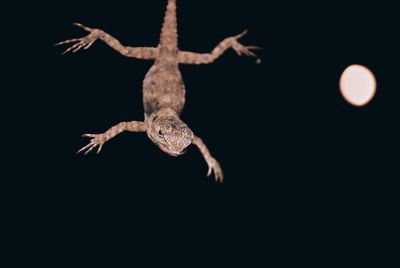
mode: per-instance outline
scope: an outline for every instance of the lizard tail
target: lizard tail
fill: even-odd
[[[176,0],[168,0],[168,4],[166,10],[160,38],[160,54],[170,53],[177,51],[178,45],[177,21],[176,14]]]

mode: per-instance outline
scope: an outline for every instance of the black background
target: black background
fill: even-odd
[[[155,260],[165,264],[171,259],[188,259],[188,263],[226,263],[229,259],[248,267],[280,261],[282,267],[288,261],[328,264],[341,261],[346,256],[353,265],[363,261],[383,261],[377,249],[385,247],[393,237],[390,227],[394,221],[398,199],[398,94],[398,18],[394,7],[382,2],[369,3],[352,1],[328,3],[265,3],[261,1],[178,1],[179,42],[181,49],[208,53],[223,38],[249,30],[241,43],[265,47],[260,53],[262,64],[229,51],[211,65],[182,65],[181,70],[187,87],[187,102],[182,118],[206,143],[224,169],[225,182],[221,185],[206,177],[207,167],[195,146],[182,157],[172,158],[163,153],[143,134],[124,133],[108,142],[100,154],[76,155],[76,151],[89,141],[80,134],[102,132],[120,121],[143,120],[141,82],[153,62],[124,58],[101,42],[96,42],[89,50],[60,56],[65,47],[53,47],[56,42],[85,35],[85,31],[71,25],[75,21],[106,31],[129,46],[157,46],[166,1],[114,1],[107,3],[72,2],[23,4],[11,9],[16,18],[8,23],[5,32],[11,36],[13,53],[2,52],[11,58],[6,79],[11,77],[12,85],[5,90],[11,96],[3,108],[11,141],[4,140],[6,150],[10,148],[7,165],[13,171],[4,177],[13,184],[13,194],[4,203],[14,215],[15,247],[23,246],[29,253],[39,248],[40,253],[25,258],[49,262],[48,256],[55,257],[57,264],[102,262],[115,266],[126,264],[141,267],[138,263],[144,261],[150,266]],[[352,107],[341,98],[338,88],[339,77],[344,68],[355,63],[365,65],[375,73],[378,83],[377,94],[370,104],[361,108]],[[392,252],[388,245],[384,254],[389,257]]]

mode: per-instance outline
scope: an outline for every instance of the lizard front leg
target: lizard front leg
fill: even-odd
[[[247,30],[236,36],[229,37],[225,39],[216,46],[211,53],[197,53],[185,51],[180,51],[178,55],[179,63],[186,64],[208,64],[213,62],[221,56],[226,50],[230,48],[234,49],[236,53],[240,56],[240,55],[251,56],[257,58],[256,54],[251,50],[260,49],[262,48],[255,46],[245,46],[241,44],[238,40],[246,34]],[[257,63],[259,63],[261,59],[257,59]]]
[[[86,155],[91,151],[98,146],[97,154],[101,151],[103,144],[117,135],[124,131],[139,132],[146,132],[148,126],[144,122],[134,121],[130,122],[122,122],[112,127],[104,133],[98,134],[84,134],[83,137],[90,137],[91,139],[89,143],[78,151],[77,153],[84,151]]]
[[[193,141],[192,141],[198,148],[202,154],[208,166],[208,171],[207,176],[210,176],[212,172],[214,172],[215,178],[216,181],[223,182],[223,176],[224,178],[223,172],[220,165],[216,159],[212,156],[207,147],[204,143],[200,137],[194,136]]]
[[[59,45],[71,43],[75,43],[63,52],[64,54],[72,50],[73,54],[82,48],[87,49],[98,39],[103,41],[112,48],[124,56],[141,59],[156,60],[158,53],[158,48],[146,47],[133,47],[123,46],[117,39],[105,32],[99,29],[94,29],[83,25],[79,23],[73,23],[78,26],[90,33],[86,36],[81,38],[75,38],[60,42],[54,45]]]

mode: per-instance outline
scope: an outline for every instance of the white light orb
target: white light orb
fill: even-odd
[[[344,99],[349,103],[355,106],[363,106],[367,104],[371,101],[375,94],[377,85],[375,77],[369,69],[364,66],[360,65],[351,65],[344,70],[340,78],[340,91]]]

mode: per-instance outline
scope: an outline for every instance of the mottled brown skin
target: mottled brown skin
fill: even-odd
[[[238,42],[238,39],[245,35],[246,31],[238,35],[224,39],[211,53],[197,53],[178,50],[178,43],[177,24],[176,17],[176,0],[168,0],[167,9],[165,15],[158,47],[134,47],[124,46],[115,38],[99,29],[93,29],[78,23],[73,24],[89,32],[87,36],[81,38],[71,39],[61,42],[55,45],[74,43],[63,54],[70,51],[74,53],[81,49],[87,49],[98,39],[103,41],[124,56],[129,57],[148,60],[155,60],[154,64],[148,72],[143,82],[143,99],[145,118],[144,122],[136,121],[122,122],[114,126],[102,134],[86,134],[82,136],[91,138],[89,143],[78,151],[88,153],[97,147],[98,154],[106,142],[123,131],[138,132],[147,132],[148,137],[163,151],[172,156],[182,155],[190,144],[196,145],[202,154],[208,166],[208,177],[213,172],[217,181],[223,182],[223,173],[219,163],[211,154],[202,140],[194,134],[188,126],[179,118],[185,104],[185,86],[179,68],[179,64],[206,64],[211,63],[221,56],[227,49],[231,48],[235,50],[238,55],[257,56],[250,50],[259,48],[252,46],[244,46]]]

